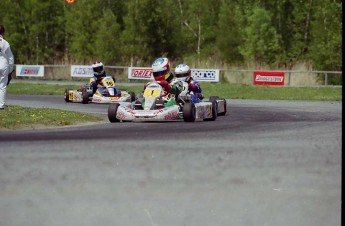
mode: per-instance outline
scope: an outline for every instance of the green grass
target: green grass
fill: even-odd
[[[268,100],[299,100],[322,101],[342,101],[342,87],[286,87],[264,86],[259,86],[236,84],[218,83],[220,84],[208,83],[203,83],[202,87],[205,98],[206,97],[213,95],[225,98],[234,99],[245,99]]]
[[[75,112],[55,109],[41,108],[31,108],[16,106],[8,105],[4,109],[0,110],[0,130],[5,129],[33,128],[41,127],[62,126],[71,125],[81,123],[94,122],[105,119],[98,116],[94,116],[94,115]]]
[[[216,83],[209,83],[203,82],[201,85],[204,95],[207,98],[212,95],[218,96],[222,98],[233,99],[246,99],[269,100],[308,100],[331,101],[342,101],[342,87],[285,87],[263,86],[244,85],[240,84]],[[81,86],[73,85],[56,85],[38,84],[16,83],[12,83],[8,88],[8,94],[24,94],[31,95],[35,94],[42,95],[59,95],[63,96],[65,89],[77,89]],[[119,86],[120,90],[132,91],[137,94],[143,91],[143,85],[138,86]]]

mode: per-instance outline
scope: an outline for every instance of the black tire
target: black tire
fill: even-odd
[[[210,96],[209,99],[210,102],[213,102],[213,100],[217,100],[220,98],[217,96]]]
[[[89,102],[89,93],[85,90],[83,90],[82,93],[82,104],[88,104]]]
[[[216,100],[213,100],[212,103],[212,117],[210,118],[204,119],[204,121],[215,121],[217,117],[218,113],[218,105]]]
[[[119,103],[111,103],[110,105],[109,103],[108,112],[108,118],[111,123],[120,122],[120,120],[116,118],[117,112],[119,105]]]
[[[196,109],[194,103],[192,103],[188,102],[190,103],[185,103],[183,107],[183,118],[185,122],[194,122],[196,118]]]
[[[131,91],[129,92],[127,93],[129,93],[131,98],[131,102],[135,101],[136,97],[135,93]]]
[[[65,102],[71,102],[71,100],[69,98],[69,91],[71,90],[67,89],[66,89],[64,93],[64,98]]]
[[[227,111],[227,104],[226,99],[223,99],[224,103],[224,112],[219,113],[218,115],[222,116],[226,115]]]

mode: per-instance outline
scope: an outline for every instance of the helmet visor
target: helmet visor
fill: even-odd
[[[93,67],[93,71],[96,73],[101,73],[103,70],[103,66],[99,66],[97,67]]]
[[[177,78],[187,78],[189,75],[189,73],[184,73],[180,74],[175,74]]]
[[[154,78],[155,77],[159,77],[160,76],[165,75],[169,72],[169,68],[166,69],[162,71],[154,72],[153,73]]]

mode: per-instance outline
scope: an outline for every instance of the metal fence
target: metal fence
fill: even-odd
[[[285,74],[285,79],[284,86],[327,86],[342,85],[342,71],[304,71],[282,70]],[[253,85],[254,72],[259,70],[244,70],[220,69],[220,81],[226,81],[230,83],[244,84]],[[79,78],[71,77],[71,65],[44,65],[44,77],[34,79],[47,80],[55,80],[59,81],[70,80],[85,80],[85,78]],[[128,66],[104,66],[107,73],[113,76],[120,82],[134,82],[128,79]],[[26,79],[33,79],[29,77],[19,77],[18,75],[17,79],[28,80]]]

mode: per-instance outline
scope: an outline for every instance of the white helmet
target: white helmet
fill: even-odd
[[[99,61],[97,61],[93,63],[92,66],[94,74],[96,77],[100,77],[105,73],[103,63]]]
[[[190,80],[191,76],[191,71],[188,65],[184,64],[179,64],[175,69],[175,73],[176,79],[178,79],[180,81],[184,81],[188,82]]]

